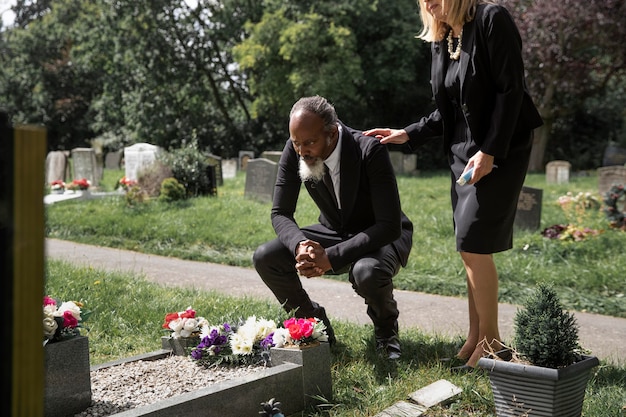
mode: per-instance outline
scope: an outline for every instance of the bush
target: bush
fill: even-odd
[[[197,143],[194,142],[188,146],[173,150],[160,156],[163,162],[171,169],[172,175],[179,183],[183,185],[189,196],[210,195],[213,191],[213,187],[208,173],[209,165],[207,158],[198,148]]]
[[[517,353],[534,365],[543,367],[556,368],[567,366],[577,361],[578,339],[578,328],[574,316],[564,310],[554,288],[541,282],[535,290],[534,294],[529,297],[522,309],[517,312],[514,321],[515,326],[514,343]]]
[[[185,199],[186,195],[186,191],[184,186],[178,182],[175,178],[167,178],[162,181],[159,199],[161,201],[170,202],[177,201]]]

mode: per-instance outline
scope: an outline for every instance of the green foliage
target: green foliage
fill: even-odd
[[[578,326],[574,315],[564,311],[563,307],[555,290],[547,284],[539,283],[533,295],[525,303],[522,310],[518,310],[514,319],[515,328],[514,343],[517,352],[534,365],[543,367],[558,368],[572,364],[577,360],[578,340]]]
[[[185,187],[181,184],[174,178],[166,178],[161,184],[161,189],[159,199],[161,201],[169,202],[178,201],[186,198],[186,192]]]
[[[170,168],[172,175],[186,190],[188,195],[193,197],[212,194],[214,192],[208,172],[209,166],[206,156],[199,150],[197,142],[193,141],[190,145],[171,150],[158,158]]]

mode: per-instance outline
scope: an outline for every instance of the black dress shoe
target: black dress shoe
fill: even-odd
[[[399,340],[397,336],[393,336],[385,339],[377,339],[377,350],[379,354],[387,359],[392,360],[396,360],[400,358],[401,354],[401,350]]]

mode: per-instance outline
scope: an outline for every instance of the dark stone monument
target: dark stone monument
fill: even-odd
[[[206,189],[201,190],[201,195],[206,195],[217,196],[217,182],[216,165],[208,165],[206,168],[206,172],[208,179],[208,184]]]
[[[244,196],[254,198],[262,202],[271,202],[273,199],[274,188],[278,169],[278,164],[267,159],[261,158],[248,160]]]
[[[542,190],[534,188],[523,186],[518,201],[514,225],[520,229],[535,230],[539,229],[541,217],[542,195]]]
[[[224,186],[224,181],[222,165],[222,158],[213,154],[209,154],[207,157],[207,163],[211,166],[215,166],[215,182],[216,186]]]

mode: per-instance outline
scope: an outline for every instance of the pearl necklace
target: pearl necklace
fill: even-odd
[[[460,58],[462,43],[462,35],[463,31],[461,30],[459,34],[458,42],[457,46],[455,50],[453,50],[454,46],[453,47],[454,43],[452,35],[453,30],[450,30],[450,31],[447,38],[448,44],[448,51],[449,55],[452,60],[457,60]]]

